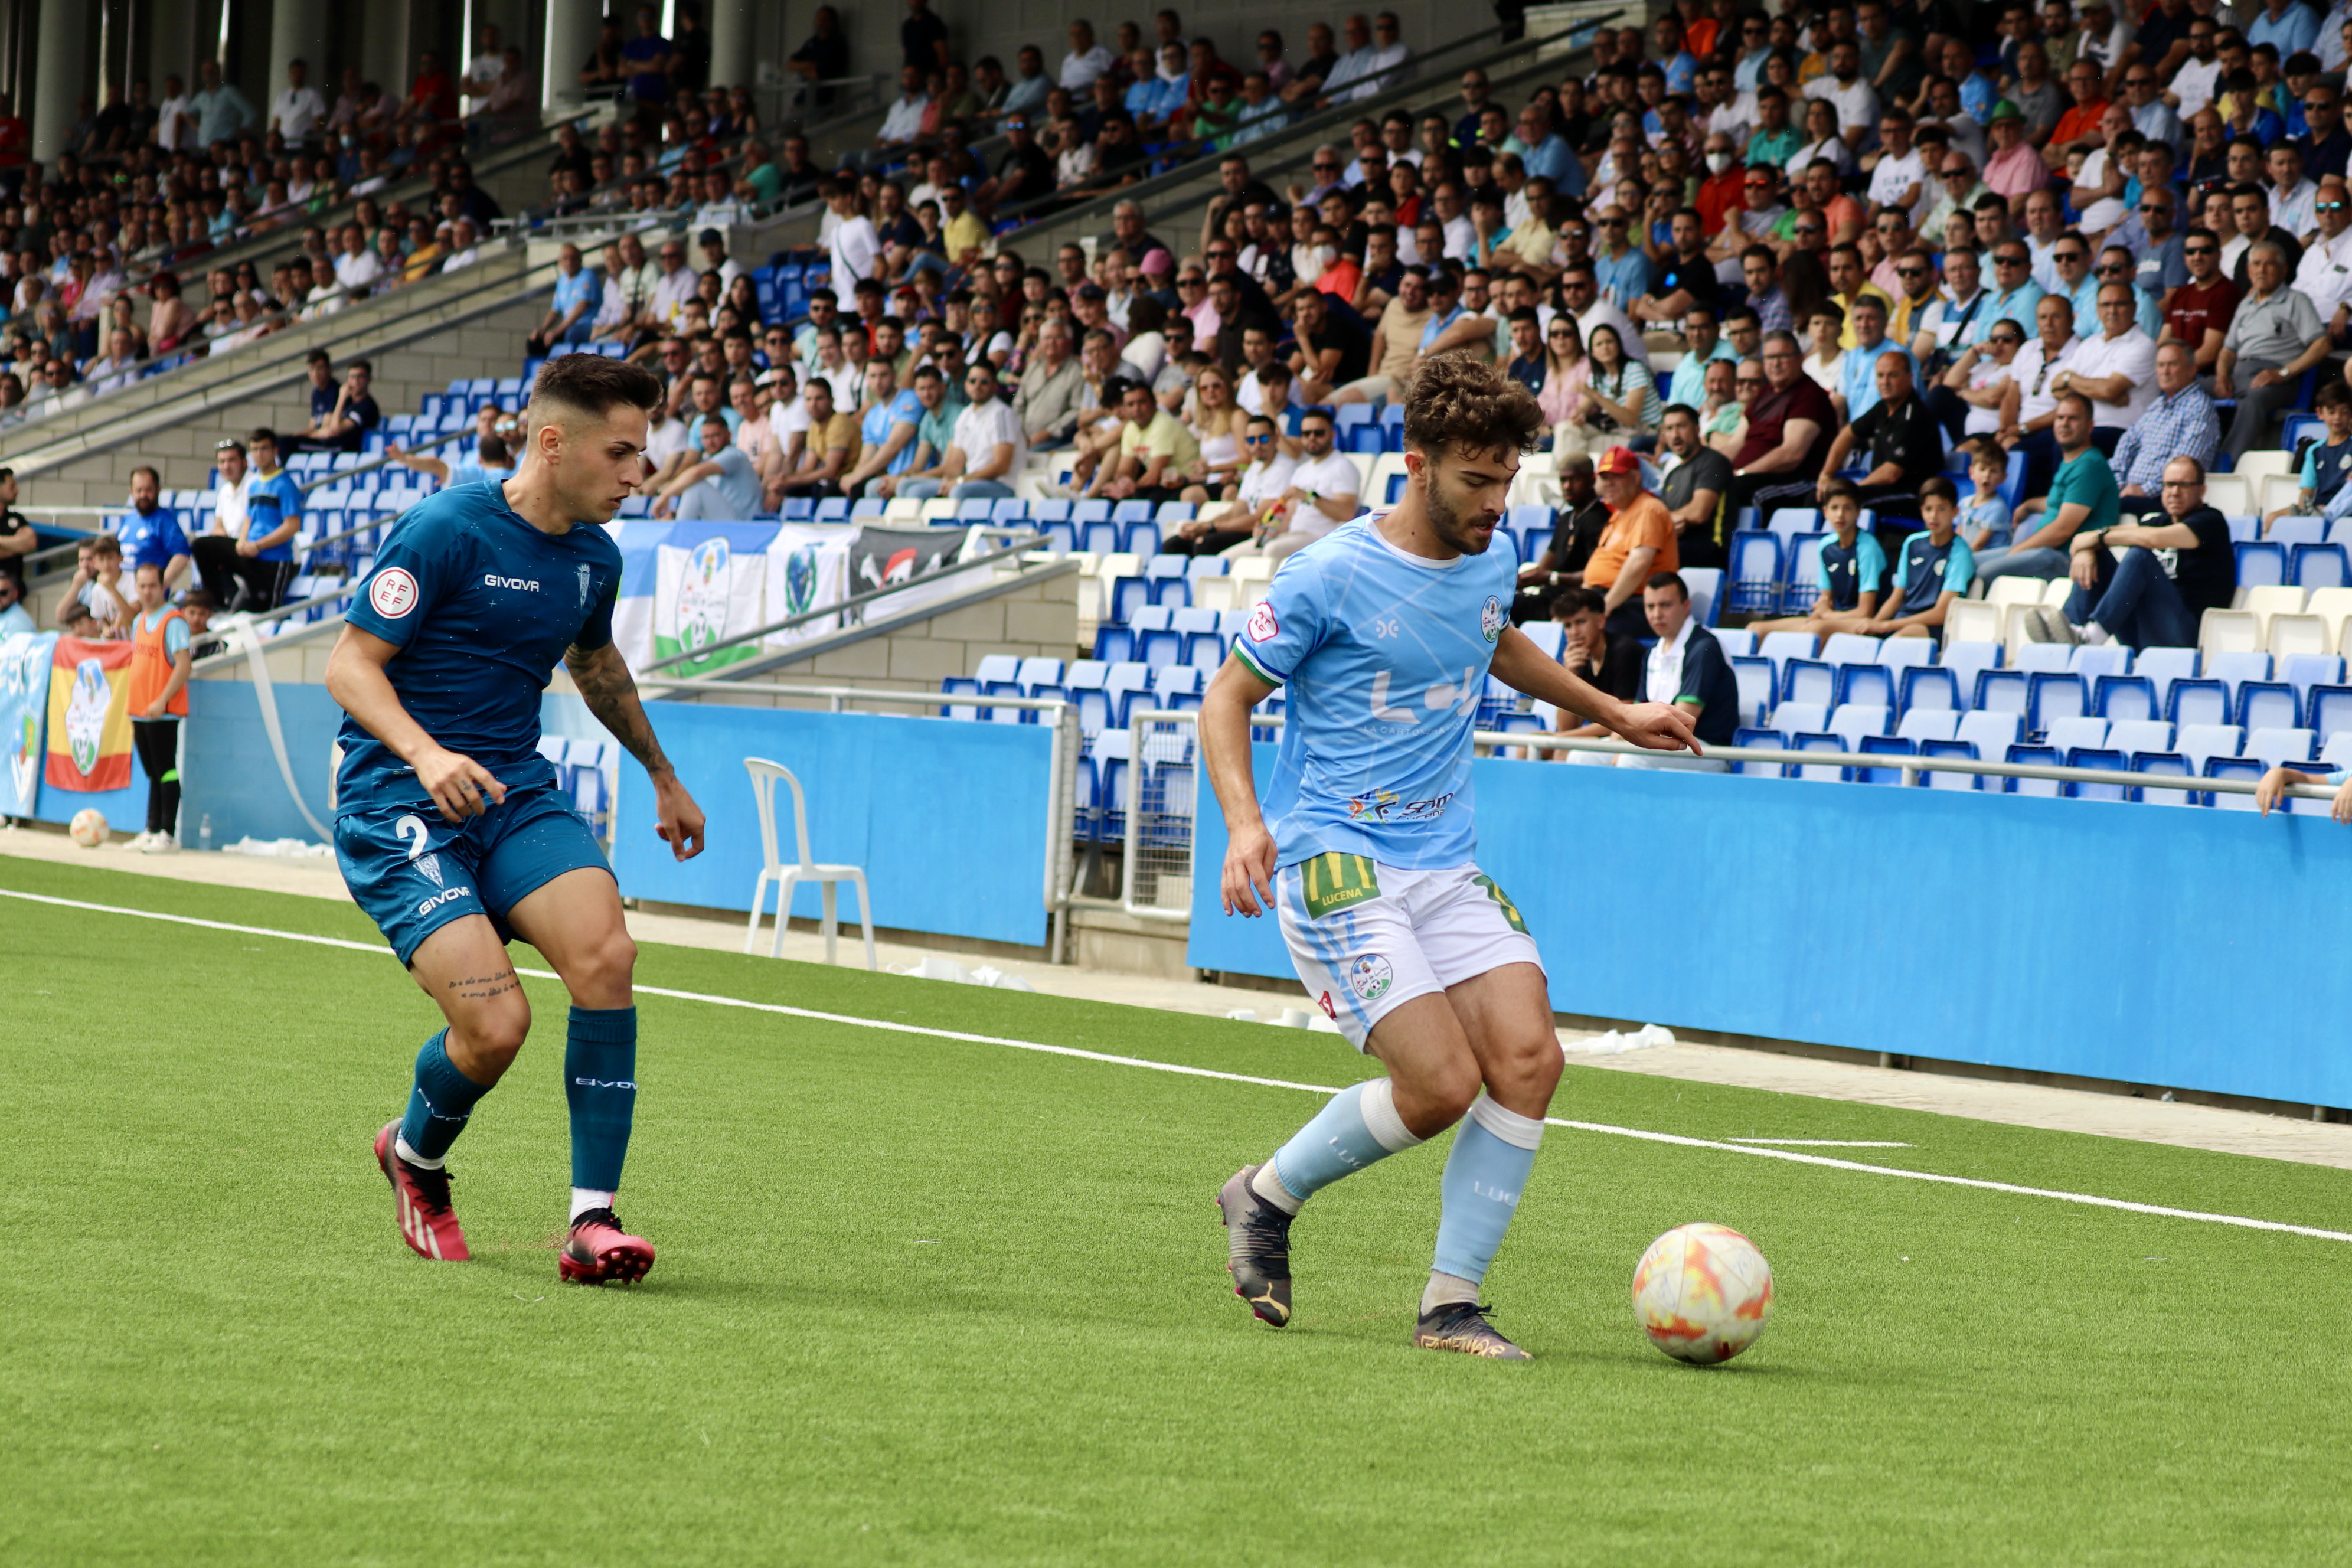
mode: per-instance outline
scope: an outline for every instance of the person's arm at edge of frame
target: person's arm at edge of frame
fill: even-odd
[[[1515,626],[1506,626],[1499,637],[1489,671],[1509,687],[1609,730],[1642,749],[1704,754],[1696,738],[1696,714],[1674,703],[1628,703],[1601,691],[1542,652],[1531,639]]]
[[[2288,766],[2275,766],[2265,773],[2259,784],[2254,796],[2259,815],[2267,816],[2274,806],[2280,805],[2286,787],[2296,784],[2326,784],[2327,776]],[[2338,825],[2352,824],[2352,778],[2338,787],[2330,804],[2329,816]]]
[[[674,768],[661,748],[639,697],[637,687],[616,642],[608,642],[594,649],[569,647],[564,657],[565,666],[588,710],[646,771],[656,792],[657,834],[672,848],[675,860],[683,861],[699,855],[707,845],[705,816],[677,778]]]

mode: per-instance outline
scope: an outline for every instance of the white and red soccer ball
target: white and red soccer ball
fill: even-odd
[[[76,844],[85,848],[95,848],[108,841],[110,831],[108,822],[102,813],[94,807],[85,807],[72,817],[68,826],[68,835]]]
[[[1669,1231],[1654,1242],[1641,1258],[1633,1279],[1632,1297],[1638,1321],[1654,1344],[1666,1355],[1696,1364],[1711,1365],[1731,1359],[1757,1341],[1769,1319],[1774,1296],[1770,1268],[1759,1249],[1744,1235],[1717,1224],[1691,1224]]]

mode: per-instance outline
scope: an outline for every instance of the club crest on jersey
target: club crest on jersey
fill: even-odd
[[[1279,631],[1278,619],[1269,601],[1261,600],[1253,607],[1246,625],[1247,635],[1253,642],[1263,643],[1276,637]]]
[[[1388,960],[1377,954],[1363,954],[1353,960],[1349,968],[1349,984],[1359,997],[1367,1002],[1375,1002],[1391,987],[1393,978],[1392,967]]]
[[[578,607],[584,611],[589,604],[592,593],[592,571],[589,565],[583,563],[577,567]]]
[[[1486,600],[1481,612],[1481,631],[1485,640],[1492,644],[1498,639],[1499,632],[1507,622],[1507,617],[1497,597],[1490,595]]]
[[[379,615],[387,619],[396,620],[406,616],[415,607],[419,595],[417,583],[412,574],[403,568],[390,567],[377,574],[369,590],[369,605]]]

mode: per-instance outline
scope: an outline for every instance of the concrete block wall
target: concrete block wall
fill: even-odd
[[[22,505],[118,505],[126,500],[130,471],[143,463],[157,467],[166,489],[199,489],[209,481],[215,445],[225,437],[241,437],[257,425],[297,430],[309,423],[308,378],[298,366],[271,395],[214,409],[106,452],[79,458],[24,481]],[[385,415],[417,411],[425,394],[445,392],[455,377],[514,376],[521,368],[528,336],[544,316],[544,305],[531,300],[454,326],[401,347],[365,354],[374,369],[374,394]]]

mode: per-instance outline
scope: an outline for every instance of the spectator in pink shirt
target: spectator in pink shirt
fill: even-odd
[[[2023,113],[2014,102],[2005,99],[1996,103],[1990,115],[1989,132],[1993,149],[1986,160],[1982,176],[1985,186],[2017,205],[2032,191],[2045,187],[2049,174],[2038,152],[2028,142]]]

